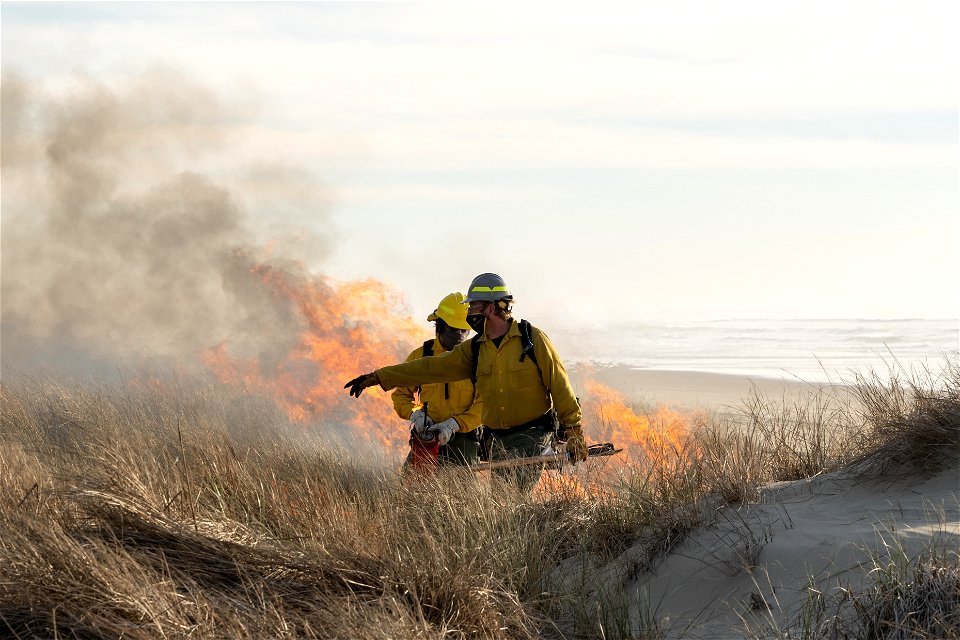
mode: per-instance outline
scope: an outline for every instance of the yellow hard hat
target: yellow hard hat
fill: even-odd
[[[465,296],[459,292],[454,292],[445,296],[440,302],[436,310],[427,317],[428,321],[442,320],[448,325],[454,328],[464,330],[469,330],[470,328],[466,321],[467,309],[463,303]]]

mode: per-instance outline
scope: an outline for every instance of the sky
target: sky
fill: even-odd
[[[199,172],[227,190],[263,247],[281,246],[314,271],[343,281],[376,277],[402,290],[413,314],[427,314],[447,291],[464,290],[473,276],[489,270],[503,275],[516,298],[518,315],[564,324],[734,318],[957,318],[960,314],[960,40],[956,36],[960,7],[956,2],[832,2],[510,3],[2,3],[3,77],[13,74],[50,104],[67,103],[79,83],[95,83],[128,96],[168,79],[191,86],[188,99],[215,105],[194,113],[180,145],[149,158],[152,170]],[[4,224],[37,193],[10,183],[4,187]],[[151,179],[117,169],[129,191]]]

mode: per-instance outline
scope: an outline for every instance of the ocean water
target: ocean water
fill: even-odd
[[[960,350],[960,320],[905,320],[823,319],[819,320],[726,320],[614,326],[589,329],[582,328],[546,329],[566,362],[594,362],[602,365],[621,364],[643,369],[705,372],[796,379],[812,382],[841,382],[851,380],[854,372],[866,373],[872,371],[887,377],[891,368],[907,372],[924,368],[938,371],[946,361],[946,354]]]

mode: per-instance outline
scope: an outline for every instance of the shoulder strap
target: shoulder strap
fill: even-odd
[[[475,385],[477,381],[477,375],[478,363],[480,348],[480,333],[471,338],[472,368],[471,380]]]
[[[433,355],[433,338],[428,340],[424,341],[422,348],[423,350],[422,357],[429,357]],[[422,385],[418,385],[416,388],[418,396],[422,391]]]
[[[532,338],[531,325],[527,320],[521,319],[519,323],[519,327],[522,351],[520,357],[521,363],[527,356],[539,367],[537,361]]]
[[[546,384],[542,369],[541,369],[537,360],[532,337],[532,325],[526,319],[521,319],[519,325],[522,350],[520,358],[521,363],[525,357],[529,357],[536,366],[542,380],[549,391],[549,386]]]
[[[433,351],[434,339],[428,339],[423,344],[423,352],[422,357],[429,357],[433,356]],[[444,383],[444,391],[445,399],[449,399],[449,383]],[[418,395],[422,390],[422,385],[417,387]]]

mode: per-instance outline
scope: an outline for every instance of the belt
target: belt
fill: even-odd
[[[541,427],[547,430],[553,430],[555,426],[555,411],[552,409],[544,414],[532,420],[522,424],[510,427],[498,429],[488,428],[489,432],[496,437],[501,437],[525,430],[537,427]]]

